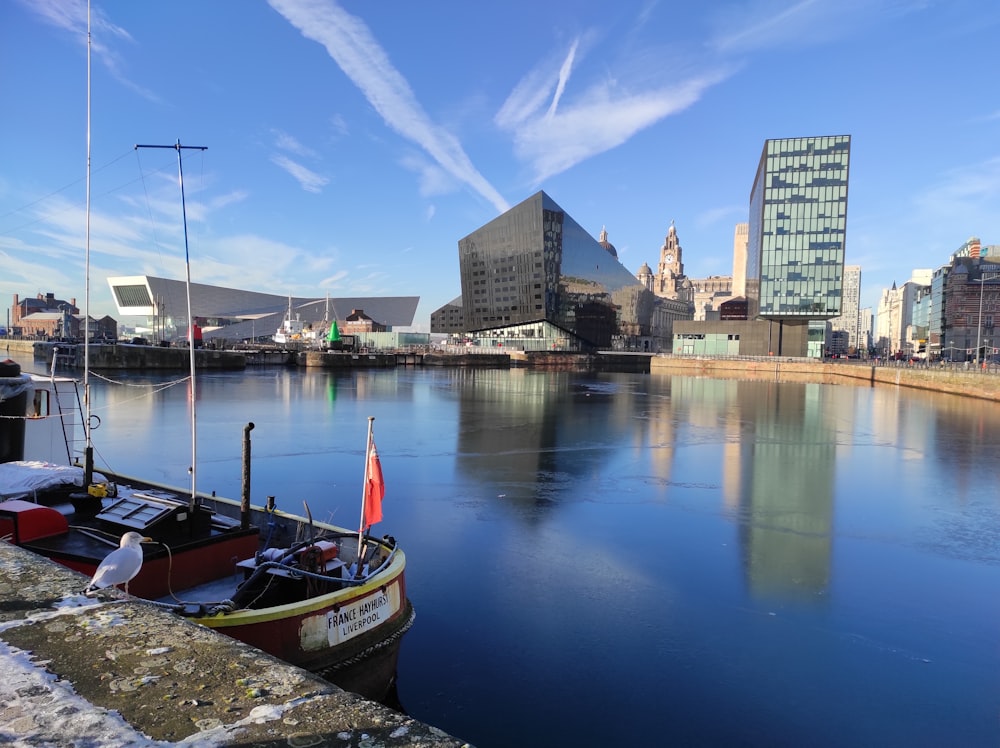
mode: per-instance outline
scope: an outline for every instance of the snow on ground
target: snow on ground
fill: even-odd
[[[244,725],[281,719],[281,713],[292,704],[254,709],[247,718],[229,726],[212,719],[212,724],[200,725],[201,731],[177,742],[153,740],[135,729],[116,712],[94,705],[76,693],[71,684],[46,670],[45,663],[36,661],[30,653],[11,646],[0,639],[0,744],[28,748],[43,746],[85,748],[157,748],[165,746],[186,746],[192,748],[212,748],[238,742],[239,728]],[[114,604],[101,603],[79,595],[63,598],[52,610],[36,612],[24,620],[7,621],[0,625],[0,631],[31,621],[49,620],[60,615],[72,615],[101,608],[94,620],[115,626]]]

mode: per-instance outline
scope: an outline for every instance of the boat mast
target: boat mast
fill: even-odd
[[[182,149],[205,151],[208,147],[194,146],[182,146],[179,139],[175,145],[149,145],[137,144],[134,149],[145,148],[168,148],[175,149],[177,153],[179,181],[182,205],[182,213],[185,254],[187,308],[188,324],[188,338],[190,366],[190,383],[191,457],[191,494],[189,505],[192,512],[196,509],[197,501],[197,482],[196,478],[197,464],[196,392],[194,330],[194,321],[192,316],[190,267],[187,224],[182,164]]]
[[[86,131],[86,209],[85,274],[84,353],[84,371],[83,382],[84,404],[84,421],[83,425],[85,440],[84,463],[84,484],[85,490],[89,488],[93,477],[93,448],[91,434],[91,410],[89,378],[90,331],[89,327],[90,313],[90,226],[91,204],[91,34],[91,4],[88,0],[87,15],[87,99],[86,114],[87,118]]]

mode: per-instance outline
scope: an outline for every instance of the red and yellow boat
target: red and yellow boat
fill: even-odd
[[[46,429],[61,429],[70,419],[65,403],[75,403],[73,379],[20,375],[0,378],[9,395],[23,385],[26,420],[4,419],[0,426],[18,433],[0,434],[0,443],[16,446],[0,464],[0,536],[91,577],[125,532],[137,532],[153,541],[142,544],[143,560],[138,574],[128,582],[128,592],[319,675],[344,688],[381,701],[394,683],[400,640],[415,618],[405,584],[406,555],[391,536],[374,537],[366,530],[380,519],[381,471],[369,428],[362,531],[350,530],[281,511],[270,496],[265,506],[198,493],[193,499],[182,490],[111,473],[93,473],[88,483],[85,470],[49,448],[60,440],[41,434]],[[39,459],[22,459],[35,451],[48,452]],[[244,479],[249,483],[249,464],[243,465]],[[247,443],[252,424],[243,429]]]

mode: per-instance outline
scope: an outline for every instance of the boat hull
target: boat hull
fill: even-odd
[[[319,674],[338,685],[372,699],[381,700],[393,683],[401,637],[414,621],[414,611],[406,595],[405,574],[405,556],[397,550],[386,569],[375,575],[369,583],[296,602],[257,610],[241,610],[198,617],[197,622],[270,653],[285,661]]]

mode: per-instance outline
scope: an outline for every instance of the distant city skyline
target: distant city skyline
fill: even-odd
[[[143,274],[182,279],[184,254],[174,153],[133,151],[136,142],[207,146],[184,159],[193,281],[291,296],[420,296],[418,324],[460,293],[458,241],[541,188],[595,237],[606,227],[623,265],[635,274],[644,262],[653,265],[672,221],[683,240],[688,278],[730,275],[733,226],[748,220],[750,190],[762,141],[815,133],[849,133],[854,141],[845,262],[863,267],[862,305],[875,306],[882,290],[917,267],[937,267],[970,236],[1000,244],[1000,106],[989,56],[1000,24],[1000,6],[967,0],[837,0],[706,3],[527,3],[454,5],[442,14],[399,0],[360,6],[325,0],[176,0],[170,3],[92,2],[92,100],[91,313],[114,313],[106,277]],[[4,167],[0,183],[0,298],[49,291],[85,302],[85,183],[87,144],[87,0],[15,0],[4,5],[5,80]]]

